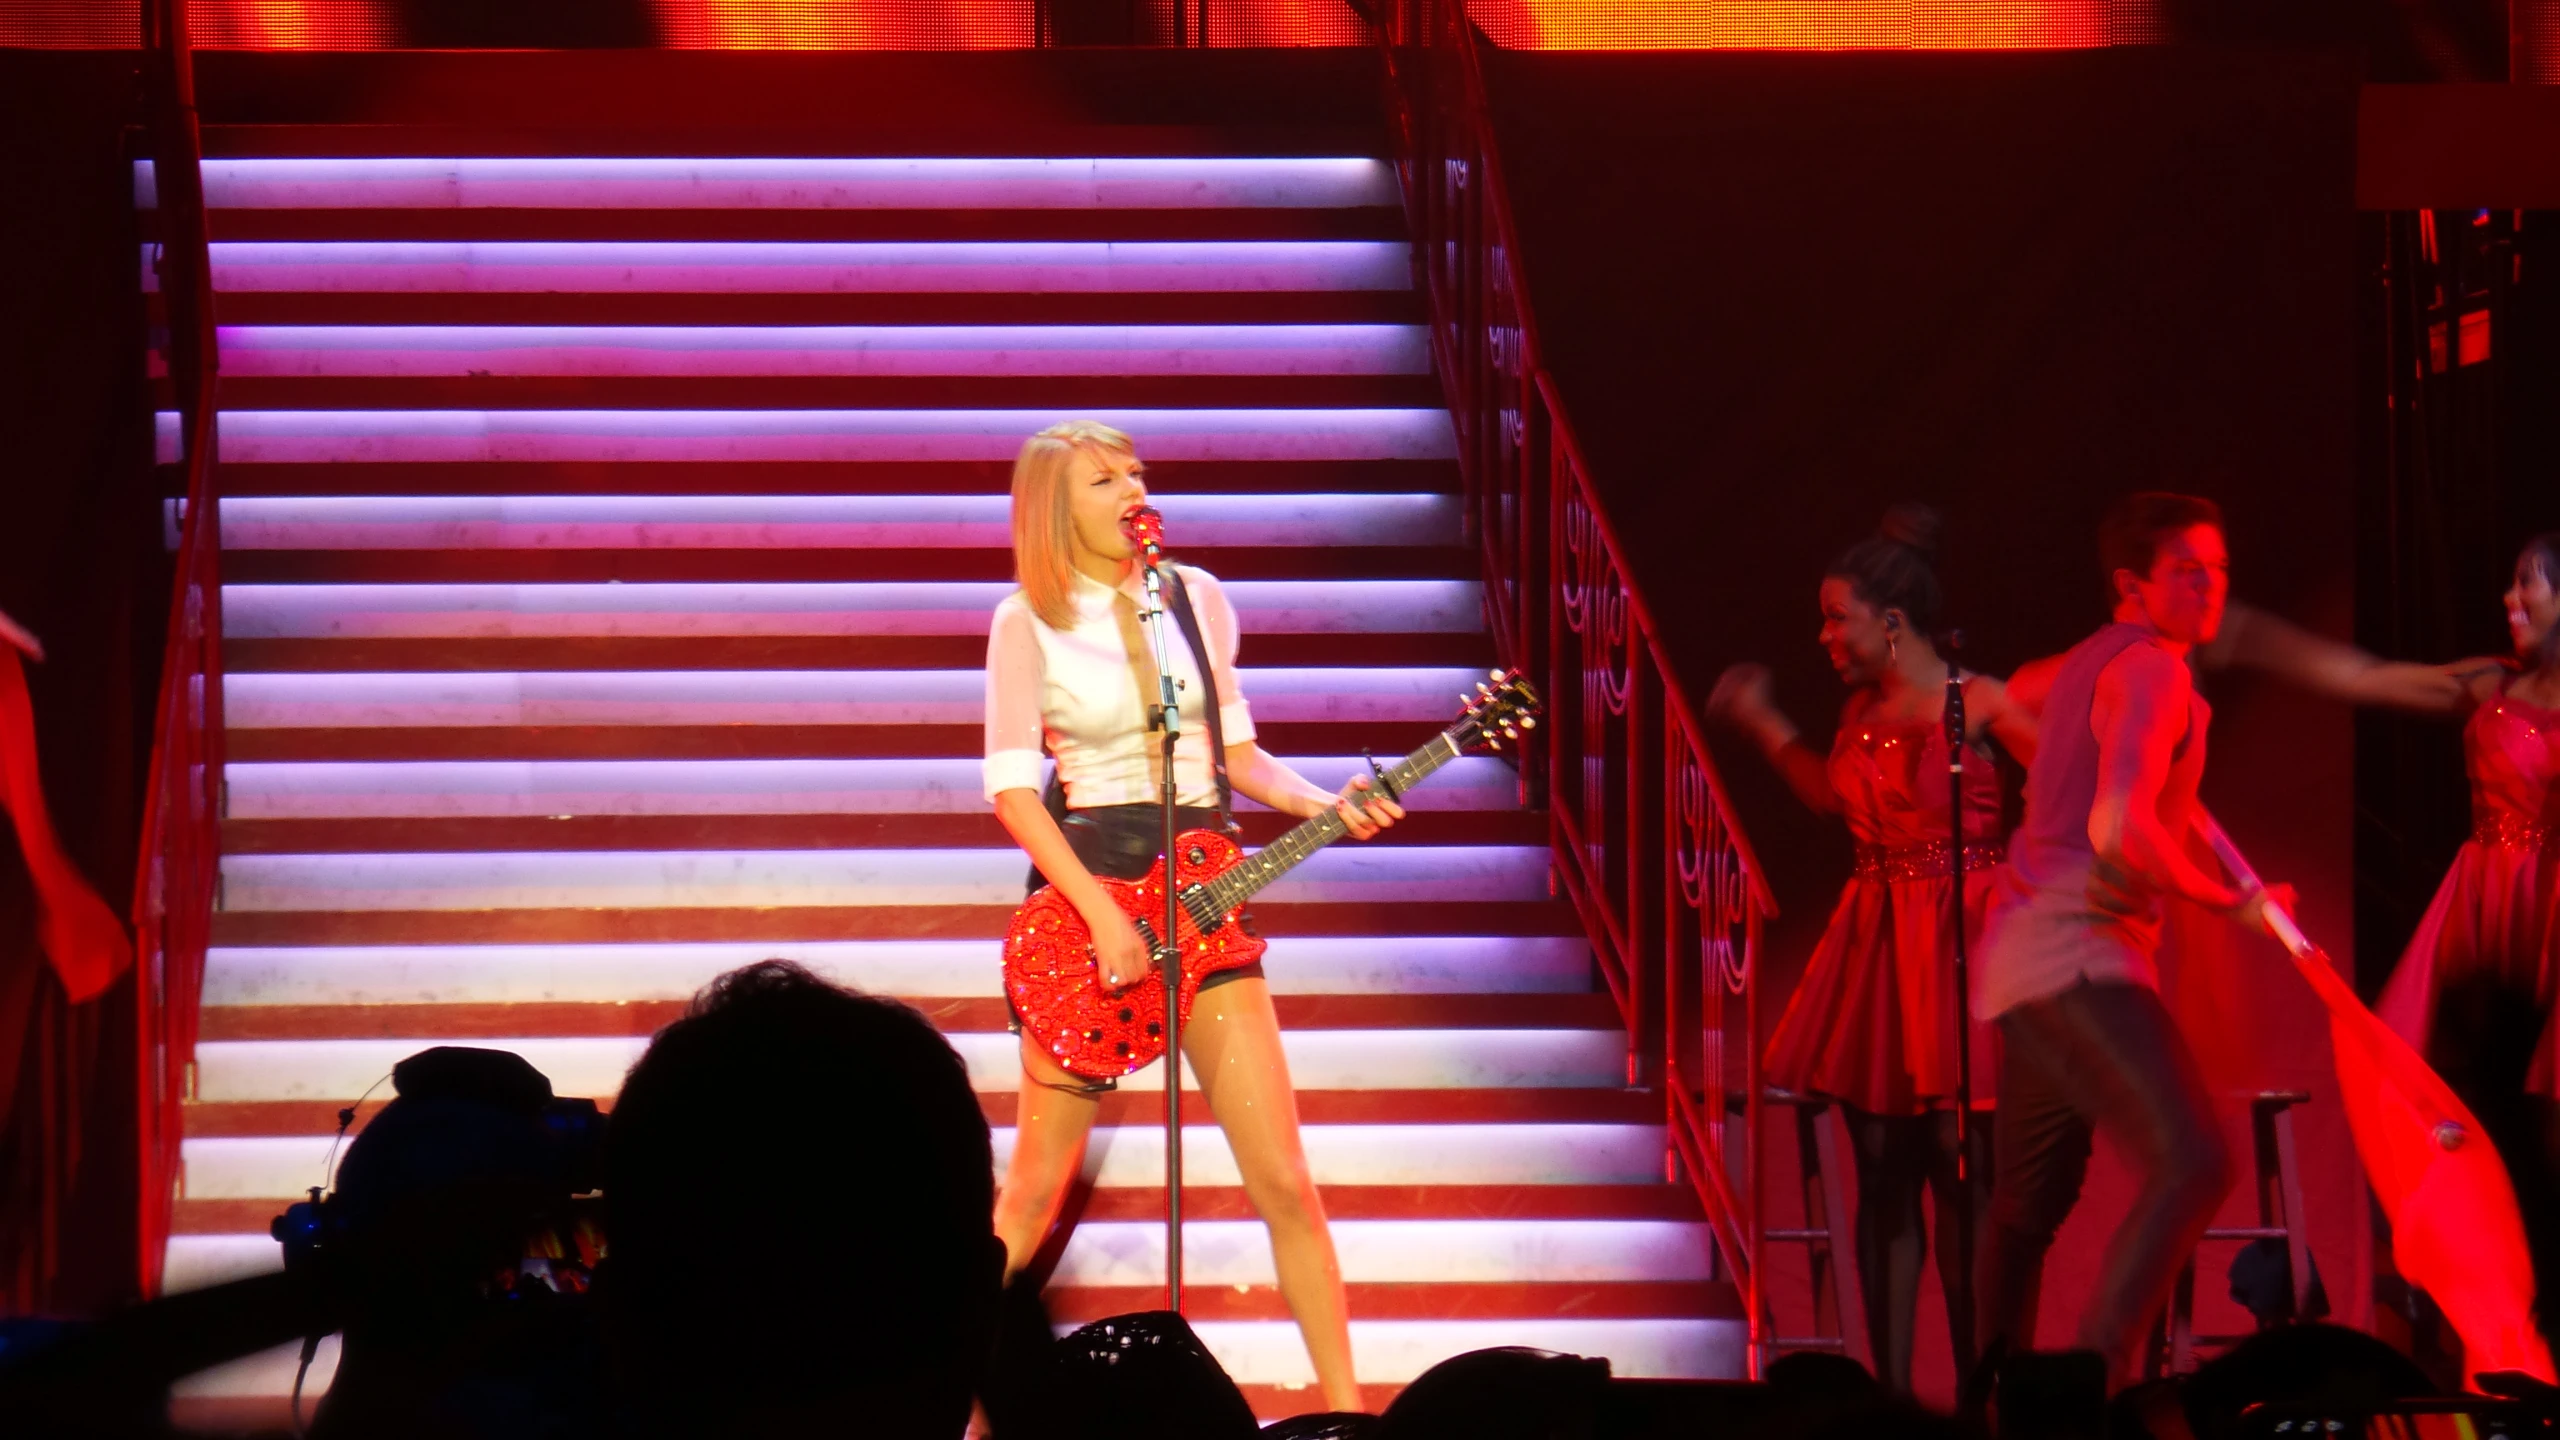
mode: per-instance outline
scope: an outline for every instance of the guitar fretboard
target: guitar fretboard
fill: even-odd
[[[1338,809],[1330,809],[1317,816],[1307,819],[1224,874],[1202,886],[1191,908],[1196,921],[1210,925],[1348,831]],[[1382,768],[1390,789],[1399,796],[1463,753],[1456,736],[1463,726],[1443,732],[1396,764]]]

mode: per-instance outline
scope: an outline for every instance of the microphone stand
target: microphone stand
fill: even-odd
[[[1173,669],[1161,552],[1149,543],[1139,557],[1145,593],[1141,619],[1151,637],[1158,675],[1158,695],[1150,710],[1150,729],[1162,730],[1161,847],[1165,876],[1162,913],[1155,956],[1164,994],[1166,1211],[1167,1309],[1179,1314],[1183,1308],[1181,1039],[1183,1022],[1179,1001],[1181,977],[1178,883],[1175,871],[1178,786],[1174,762],[1180,729],[1179,685]]]
[[[1976,1221],[1973,1187],[1972,1129],[1974,1125],[1968,940],[1966,930],[1966,849],[1964,775],[1967,735],[1964,693],[1958,661],[1963,632],[1951,629],[1943,639],[1947,670],[1943,711],[1948,763],[1953,971],[1958,1004],[1955,1041],[1956,1075],[1955,1159],[1959,1274],[1941,1277],[1942,1286],[1962,1301],[1960,1313],[1973,1316]]]

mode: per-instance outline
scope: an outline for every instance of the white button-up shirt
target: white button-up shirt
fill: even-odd
[[[1074,575],[1075,624],[1068,630],[1056,630],[1036,616],[1018,591],[1001,602],[994,612],[986,664],[984,788],[988,799],[1007,789],[1038,789],[1044,784],[1042,744],[1056,761],[1070,809],[1159,801],[1150,765],[1160,740],[1145,729],[1145,713],[1156,697],[1140,695],[1140,670],[1132,666],[1110,588],[1079,572]],[[1218,580],[1203,570],[1179,566],[1215,673],[1224,741],[1232,746],[1255,739],[1254,725],[1233,665],[1240,640],[1236,615]],[[1168,615],[1168,646],[1180,691],[1181,729],[1174,762],[1180,804],[1206,807],[1216,803],[1205,714],[1206,695],[1190,648]],[[1144,590],[1135,569],[1120,591],[1136,602]],[[1154,641],[1140,630],[1151,659]]]

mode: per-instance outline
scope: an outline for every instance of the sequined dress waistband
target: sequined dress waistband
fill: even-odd
[[[1943,878],[1949,873],[1950,843],[1944,839],[1903,846],[1860,845],[1856,849],[1853,867],[1854,878],[1890,882]],[[2005,845],[1997,841],[1969,843],[1963,849],[1963,868],[1968,872],[1991,868],[2005,860]]]
[[[2471,839],[2489,848],[2551,853],[2560,850],[2560,827],[2524,818],[2509,812],[2500,812],[2476,817]]]

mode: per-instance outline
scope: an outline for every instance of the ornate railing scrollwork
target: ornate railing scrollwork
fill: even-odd
[[[1629,1084],[1659,1087],[1665,1097],[1666,1168],[1693,1185],[1751,1321],[1751,1371],[1766,1359],[1766,1309],[1761,1292],[1761,1111],[1757,1009],[1760,929],[1775,907],[1749,842],[1736,823],[1694,713],[1631,575],[1540,351],[1481,76],[1481,39],[1457,0],[1393,0],[1381,18],[1394,133],[1436,367],[1450,402],[1463,486],[1467,537],[1480,553],[1487,624],[1499,654],[1545,687],[1549,721],[1521,756],[1524,795],[1548,811],[1557,886],[1573,903],[1626,1029]]]

